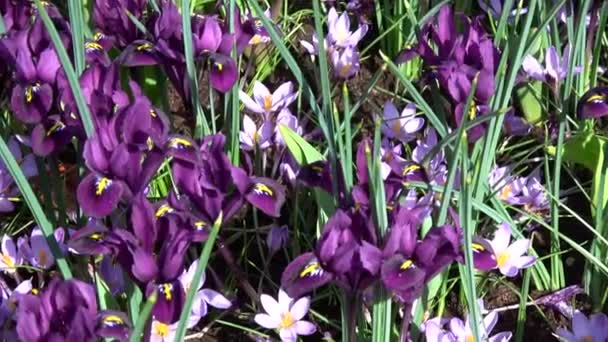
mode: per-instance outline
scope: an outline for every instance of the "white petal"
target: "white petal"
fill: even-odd
[[[259,325],[265,328],[270,329],[275,329],[279,327],[280,325],[280,319],[278,318],[273,317],[266,314],[256,314],[254,318],[254,321]]]
[[[522,66],[525,72],[532,78],[538,80],[544,80],[544,70],[542,66],[540,64],[537,59],[536,59],[530,55],[527,55],[524,59],[522,63]]]
[[[260,301],[264,309],[269,315],[278,319],[280,319],[282,312],[278,302],[275,299],[268,295],[264,294],[263,293],[260,297]]]
[[[296,301],[291,307],[289,311],[290,311],[294,320],[294,321],[298,321],[302,319],[307,313],[309,309],[310,305],[310,299],[307,297],[303,297]]]
[[[239,98],[240,100],[248,110],[258,113],[263,113],[264,111],[262,107],[255,101],[244,92],[241,89],[239,92]]]
[[[502,253],[506,249],[508,248],[511,236],[511,231],[509,225],[505,223],[501,223],[495,233],[493,240],[490,242],[495,253],[498,254]]]

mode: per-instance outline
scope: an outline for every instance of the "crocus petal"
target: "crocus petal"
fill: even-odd
[[[298,321],[304,317],[308,311],[310,306],[310,299],[307,297],[303,297],[296,301],[291,308],[290,311],[294,320]]]
[[[512,337],[512,333],[510,332],[500,332],[493,336],[489,337],[488,342],[508,342],[510,341]]]
[[[509,245],[511,237],[511,231],[509,225],[505,223],[499,225],[495,233],[494,238],[491,242],[492,247],[495,253],[500,253],[506,249]]]
[[[296,329],[292,329],[294,327],[289,328],[280,330],[279,334],[282,342],[296,342],[297,340],[297,334],[295,330]]]
[[[588,335],[591,331],[591,327],[589,323],[590,323],[586,316],[582,313],[578,311],[574,313],[572,320],[572,332],[578,337],[584,336]]]
[[[298,335],[306,336],[315,333],[316,329],[315,325],[313,323],[306,321],[299,321],[295,322],[293,327]]]
[[[276,318],[277,317],[281,317],[282,312],[279,304],[275,299],[268,295],[264,294],[263,293],[260,297],[260,301],[265,311],[271,316]]]
[[[258,81],[255,81],[253,87],[253,97],[256,103],[257,102],[262,108],[264,105],[264,100],[268,97],[272,98],[272,95],[266,86],[262,83]]]
[[[278,329],[281,323],[280,318],[272,316],[265,314],[256,314],[254,318],[254,321],[259,325],[267,329]]]
[[[201,291],[203,299],[210,305],[214,307],[222,309],[226,309],[232,306],[232,303],[225,297],[220,293],[216,291],[209,289],[203,289]]]
[[[276,89],[272,95],[272,111],[276,111],[285,106],[285,99],[287,99],[293,95],[293,86],[292,82],[285,82]]]
[[[493,311],[489,313],[483,318],[483,323],[485,327],[485,331],[489,334],[493,329],[498,321],[498,316],[497,312]]]
[[[512,262],[513,265],[519,269],[521,269],[526,268],[531,266],[536,262],[536,258],[533,256],[522,256],[524,257],[515,258]]]
[[[536,59],[530,55],[527,55],[522,62],[522,66],[524,70],[531,78],[542,81],[545,79],[544,74],[544,70],[540,64],[537,59]]]
[[[239,98],[246,108],[251,111],[257,113],[264,113],[264,109],[248,95],[240,89],[239,94]]]
[[[518,240],[511,244],[508,248],[508,252],[511,257],[517,257],[522,255],[526,253],[528,250],[530,246],[530,240],[528,239],[521,239],[523,240]]]
[[[559,56],[555,47],[552,46],[547,49],[545,57],[545,61],[546,73],[551,76],[553,80],[558,81],[560,78],[561,65]]]
[[[467,333],[465,329],[465,327],[464,323],[461,319],[457,318],[452,318],[449,322],[450,329],[452,333],[453,333],[458,337],[465,337]]]

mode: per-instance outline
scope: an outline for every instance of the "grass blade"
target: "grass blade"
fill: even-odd
[[[157,300],[158,295],[158,291],[155,289],[152,293],[148,298],[140,314],[134,329],[129,340],[131,342],[137,342],[142,340],[142,335],[147,324],[148,319]]]
[[[85,65],[84,36],[83,29],[84,25],[82,13],[83,5],[80,0],[69,0],[68,2],[70,23],[72,34],[72,43],[75,65],[75,71],[79,76],[84,71]]]

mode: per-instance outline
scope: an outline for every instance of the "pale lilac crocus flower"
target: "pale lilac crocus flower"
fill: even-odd
[[[525,210],[529,212],[535,212],[547,210],[549,206],[549,200],[545,189],[540,180],[540,169],[537,169],[524,179],[524,185],[522,188],[521,194],[518,199],[518,204],[523,205]]]
[[[32,231],[28,241],[26,238],[22,238],[18,241],[19,251],[23,257],[33,266],[42,269],[48,269],[54,265],[55,261],[53,254],[42,231],[36,226]],[[66,248],[63,244],[65,232],[62,228],[57,228],[54,232],[55,237],[61,248]]]
[[[291,298],[280,288],[278,298],[278,302],[272,297],[263,293],[260,298],[261,303],[266,313],[257,314],[254,319],[256,323],[265,328],[270,329],[278,329],[280,338],[284,342],[295,342],[298,335],[311,335],[316,331],[316,327],[310,322],[301,320],[309,311],[310,301],[309,297],[304,297],[297,300]]]
[[[470,317],[468,315],[464,323],[460,318],[452,318],[449,323],[449,327],[451,332],[455,338],[453,341],[466,342],[475,341],[471,327]],[[506,342],[510,340],[512,336],[512,332],[501,332],[489,337],[491,332],[494,328],[498,320],[498,312],[491,312],[483,318],[483,324],[485,328],[486,335],[488,335],[487,339],[482,339],[483,341],[494,342]]]
[[[232,306],[232,303],[224,296],[220,293],[212,289],[202,288],[206,280],[205,273],[202,273],[200,281],[197,290],[192,309],[192,316],[200,318],[206,316],[208,309],[208,305],[220,309],[226,309]],[[196,269],[198,264],[198,260],[195,260],[183,274],[179,278],[185,292],[187,294],[190,288],[195,275]]]
[[[562,58],[558,55],[557,49],[553,46],[548,47],[545,54],[545,66],[543,67],[537,59],[530,55],[526,56],[523,61],[522,66],[527,75],[535,80],[544,81],[550,84],[554,84],[558,83],[566,77],[569,66],[569,61],[571,46],[567,45],[564,50]],[[581,67],[575,67],[572,73],[576,74],[581,72]]]
[[[587,318],[584,314],[579,311],[574,313],[572,320],[572,330],[568,330],[564,328],[557,329],[556,334],[560,341],[569,342],[577,342],[598,341],[602,342],[608,340],[608,317],[602,313],[592,314]]]
[[[265,149],[271,146],[273,133],[273,129],[272,124],[268,121],[263,122],[261,126],[258,128],[253,120],[248,116],[244,114],[243,121],[243,131],[241,131],[239,135],[241,146],[244,150],[253,150],[256,146],[261,149]]]
[[[416,117],[416,105],[411,103],[404,107],[404,108],[400,114],[391,100],[384,103],[382,131],[387,137],[405,142],[409,142],[415,139],[415,134],[422,129],[424,122],[423,118]]]
[[[497,267],[502,274],[509,277],[513,277],[517,275],[519,270],[532,266],[536,262],[536,257],[525,255],[530,247],[531,243],[530,239],[524,239],[518,240],[510,244],[511,236],[511,227],[506,223],[501,223],[498,227],[493,239],[489,241],[495,255],[497,262]]]
[[[294,91],[292,82],[286,82],[280,85],[272,94],[265,85],[258,81],[255,81],[253,88],[253,98],[242,91],[239,92],[239,98],[247,109],[253,112],[264,115],[267,120],[269,118],[270,114],[278,111],[288,106],[297,98],[298,92]]]
[[[327,39],[330,44],[338,47],[345,48],[356,46],[367,32],[368,28],[365,24],[360,25],[356,31],[352,32],[350,30],[350,20],[347,12],[343,12],[339,17],[333,6],[328,13],[328,32]]]
[[[17,247],[13,240],[7,235],[4,235],[1,242],[0,266],[0,271],[11,274],[14,274],[16,271],[16,267],[22,264],[23,260],[22,256],[18,252]]]
[[[349,78],[353,76],[359,71],[360,67],[359,52],[353,47],[348,47],[341,51],[336,50],[332,51],[331,56],[332,66],[334,73],[337,77],[344,78],[344,79]]]
[[[164,323],[153,318],[151,326],[150,342],[175,342],[175,336],[179,323],[179,321],[169,324]],[[191,315],[186,323],[186,328],[189,329],[194,327],[198,322],[201,318]]]
[[[466,342],[475,341],[471,327],[470,317],[467,315],[465,322],[459,318],[453,318],[449,320],[437,317],[426,321],[423,325],[426,341],[431,342]],[[501,332],[489,337],[491,332],[494,328],[498,320],[498,313],[494,311],[490,311],[483,319],[483,326],[480,330],[485,332],[485,337],[481,340],[491,342],[506,342],[510,340],[512,336],[512,332]],[[481,312],[485,312],[483,302],[480,298],[477,302]],[[447,324],[449,329],[442,328]]]
[[[509,166],[501,167],[496,166],[490,173],[488,182],[491,187],[493,192],[496,192],[498,197],[503,201],[510,204],[518,204],[519,201],[517,197],[521,192],[524,185],[525,179],[521,177],[514,177],[510,174],[510,170]]]

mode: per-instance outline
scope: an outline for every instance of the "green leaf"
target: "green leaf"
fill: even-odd
[[[280,123],[279,128],[280,133],[284,140],[289,150],[296,161],[300,165],[307,165],[324,159],[323,155],[319,152],[310,144],[304,139],[295,132],[288,127]]]
[[[605,157],[606,145],[608,138],[596,135],[591,131],[584,131],[565,143],[563,149],[563,160],[579,164],[593,172],[592,197],[595,203],[601,203],[604,207],[608,201],[608,184],[604,184],[604,189],[601,201],[597,198],[600,193],[600,180]],[[595,213],[595,208],[592,208],[592,212]]]
[[[542,83],[539,81],[535,81],[516,89],[516,98],[519,109],[523,112],[526,119],[530,124],[535,125],[545,119],[544,118],[541,101],[542,87]]]

